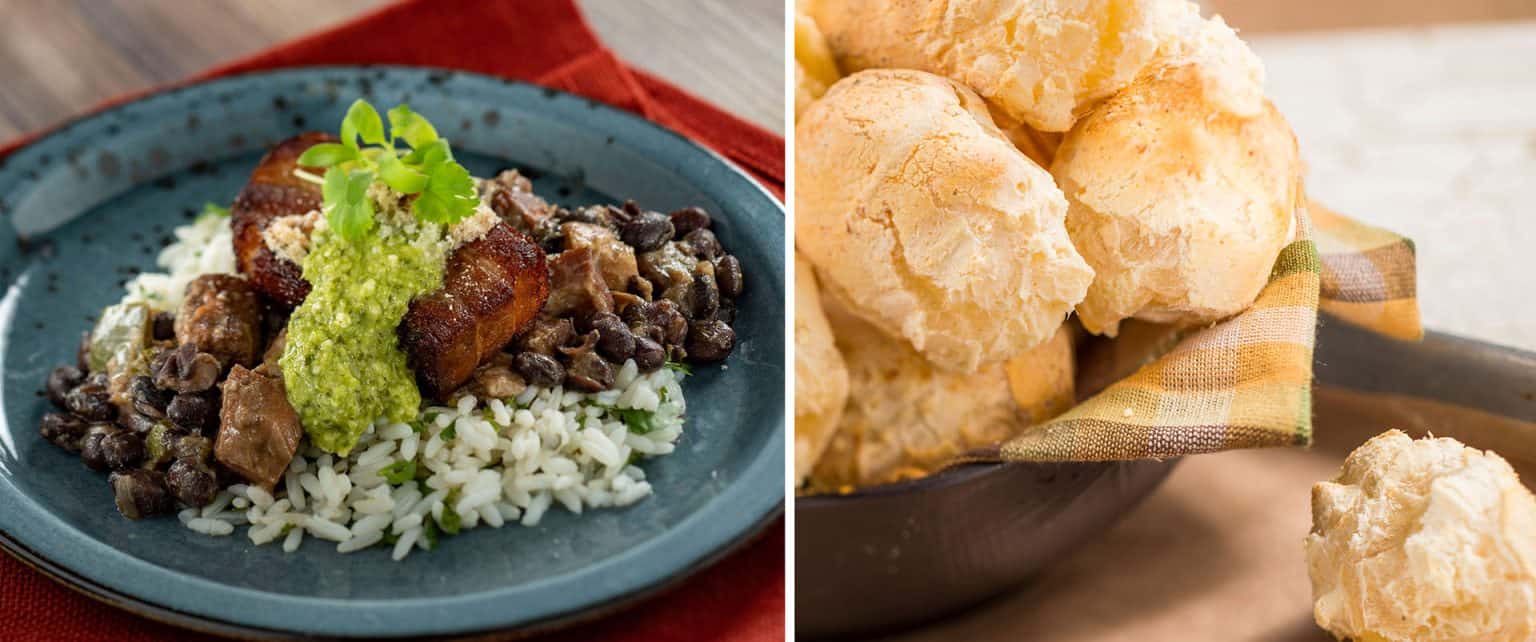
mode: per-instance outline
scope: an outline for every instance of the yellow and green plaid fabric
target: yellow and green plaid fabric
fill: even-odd
[[[1162,458],[1232,449],[1310,444],[1312,362],[1318,307],[1346,320],[1395,337],[1421,337],[1414,288],[1413,246],[1407,239],[1359,223],[1318,207],[1316,217],[1298,211],[1298,239],[1280,252],[1268,283],[1250,309],[1230,319],[1186,334],[1165,353],[1061,415],[969,460],[1042,461],[1093,461]]]

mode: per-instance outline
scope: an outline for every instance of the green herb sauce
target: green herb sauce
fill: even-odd
[[[384,234],[377,226],[356,240],[346,241],[327,230],[316,230],[302,265],[303,275],[313,289],[291,316],[285,350],[280,360],[288,397],[312,443],[324,451],[346,455],[367,427],[380,416],[391,421],[408,421],[416,416],[422,399],[395,332],[412,299],[441,287],[445,257],[435,243],[412,244],[405,233]],[[436,235],[436,226],[426,226],[423,235]]]

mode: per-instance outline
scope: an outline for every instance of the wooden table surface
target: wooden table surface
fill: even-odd
[[[44,128],[111,96],[179,79],[213,65],[343,21],[384,3],[380,0],[73,0],[0,0],[0,83],[0,141]],[[782,0],[579,0],[597,34],[628,61],[665,78],[735,114],[778,133],[784,133],[784,6]]]

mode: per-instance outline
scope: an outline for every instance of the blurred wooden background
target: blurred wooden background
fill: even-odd
[[[1529,0],[1203,0],[1196,0],[1207,13],[1221,13],[1229,24],[1251,33],[1306,30],[1414,26],[1463,22],[1484,22],[1536,18],[1536,1]]]
[[[0,0],[0,121],[0,141],[49,126],[108,97],[181,78],[211,66],[342,21],[385,3],[373,0]],[[626,60],[663,77],[741,117],[782,134],[784,130],[783,0],[578,0],[597,33]]]

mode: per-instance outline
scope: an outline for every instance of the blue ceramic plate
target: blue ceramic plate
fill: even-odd
[[[421,68],[317,68],[233,77],[154,95],[72,123],[0,163],[0,396],[0,543],[23,560],[94,596],[156,618],[223,632],[361,637],[456,634],[552,626],[624,605],[709,563],[768,523],[782,510],[784,457],[784,219],[782,207],[754,181],[709,151],[635,116],[572,95],[476,75]],[[136,270],[149,270],[172,228],[187,221],[205,201],[229,203],[266,147],[303,130],[333,129],[356,96],[384,106],[403,102],[432,119],[473,173],[484,176],[511,165],[532,175],[538,193],[566,205],[633,200],[658,211],[699,204],[715,215],[720,240],[742,260],[748,288],[740,302],[737,349],[724,367],[700,368],[686,381],[690,417],[676,453],[644,464],[656,495],[626,509],[592,511],[580,517],[554,509],[538,527],[476,528],[395,564],[382,546],[345,556],[313,538],[292,555],[273,545],[254,547],[242,533],[217,539],[190,532],[171,517],[131,522],[115,513],[106,479],[39,437],[36,426],[48,404],[38,391],[52,366],[73,361],[75,345],[95,313],[121,296],[121,283]]]

